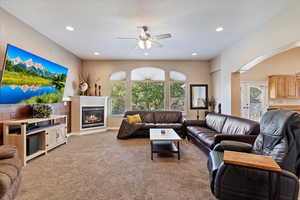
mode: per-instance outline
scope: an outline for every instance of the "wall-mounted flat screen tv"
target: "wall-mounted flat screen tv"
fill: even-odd
[[[67,75],[68,69],[64,67],[52,62],[35,55],[9,44],[8,43],[2,73],[0,87],[0,104],[25,104],[48,103],[58,103],[62,101]]]

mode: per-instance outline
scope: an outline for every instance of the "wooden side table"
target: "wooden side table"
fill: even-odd
[[[279,182],[280,180],[280,174],[279,174],[282,170],[275,160],[270,156],[265,156],[247,153],[238,152],[232,151],[225,151],[224,154],[224,159],[223,159],[225,164],[229,164],[236,165],[263,170],[268,172],[269,176],[269,183],[272,183],[275,178],[276,181],[279,176]],[[268,195],[270,200],[274,200],[278,197],[274,197],[275,191],[277,188],[273,188],[273,184],[269,184],[269,193]]]

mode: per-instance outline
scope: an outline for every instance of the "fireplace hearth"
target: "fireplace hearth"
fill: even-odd
[[[104,126],[104,106],[92,106],[94,107],[87,106],[83,106],[82,109],[82,129],[89,128],[100,127]]]

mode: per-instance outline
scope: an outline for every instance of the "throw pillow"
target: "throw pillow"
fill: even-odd
[[[141,123],[142,122],[141,118],[139,114],[135,114],[137,115],[128,115],[127,118],[129,123]]]

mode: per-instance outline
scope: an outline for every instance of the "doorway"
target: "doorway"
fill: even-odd
[[[241,117],[256,121],[260,121],[260,120],[262,116],[267,110],[267,104],[268,100],[267,91],[267,82],[263,81],[257,81],[259,82],[254,81],[256,82],[241,82],[241,107],[240,109],[241,113]]]

